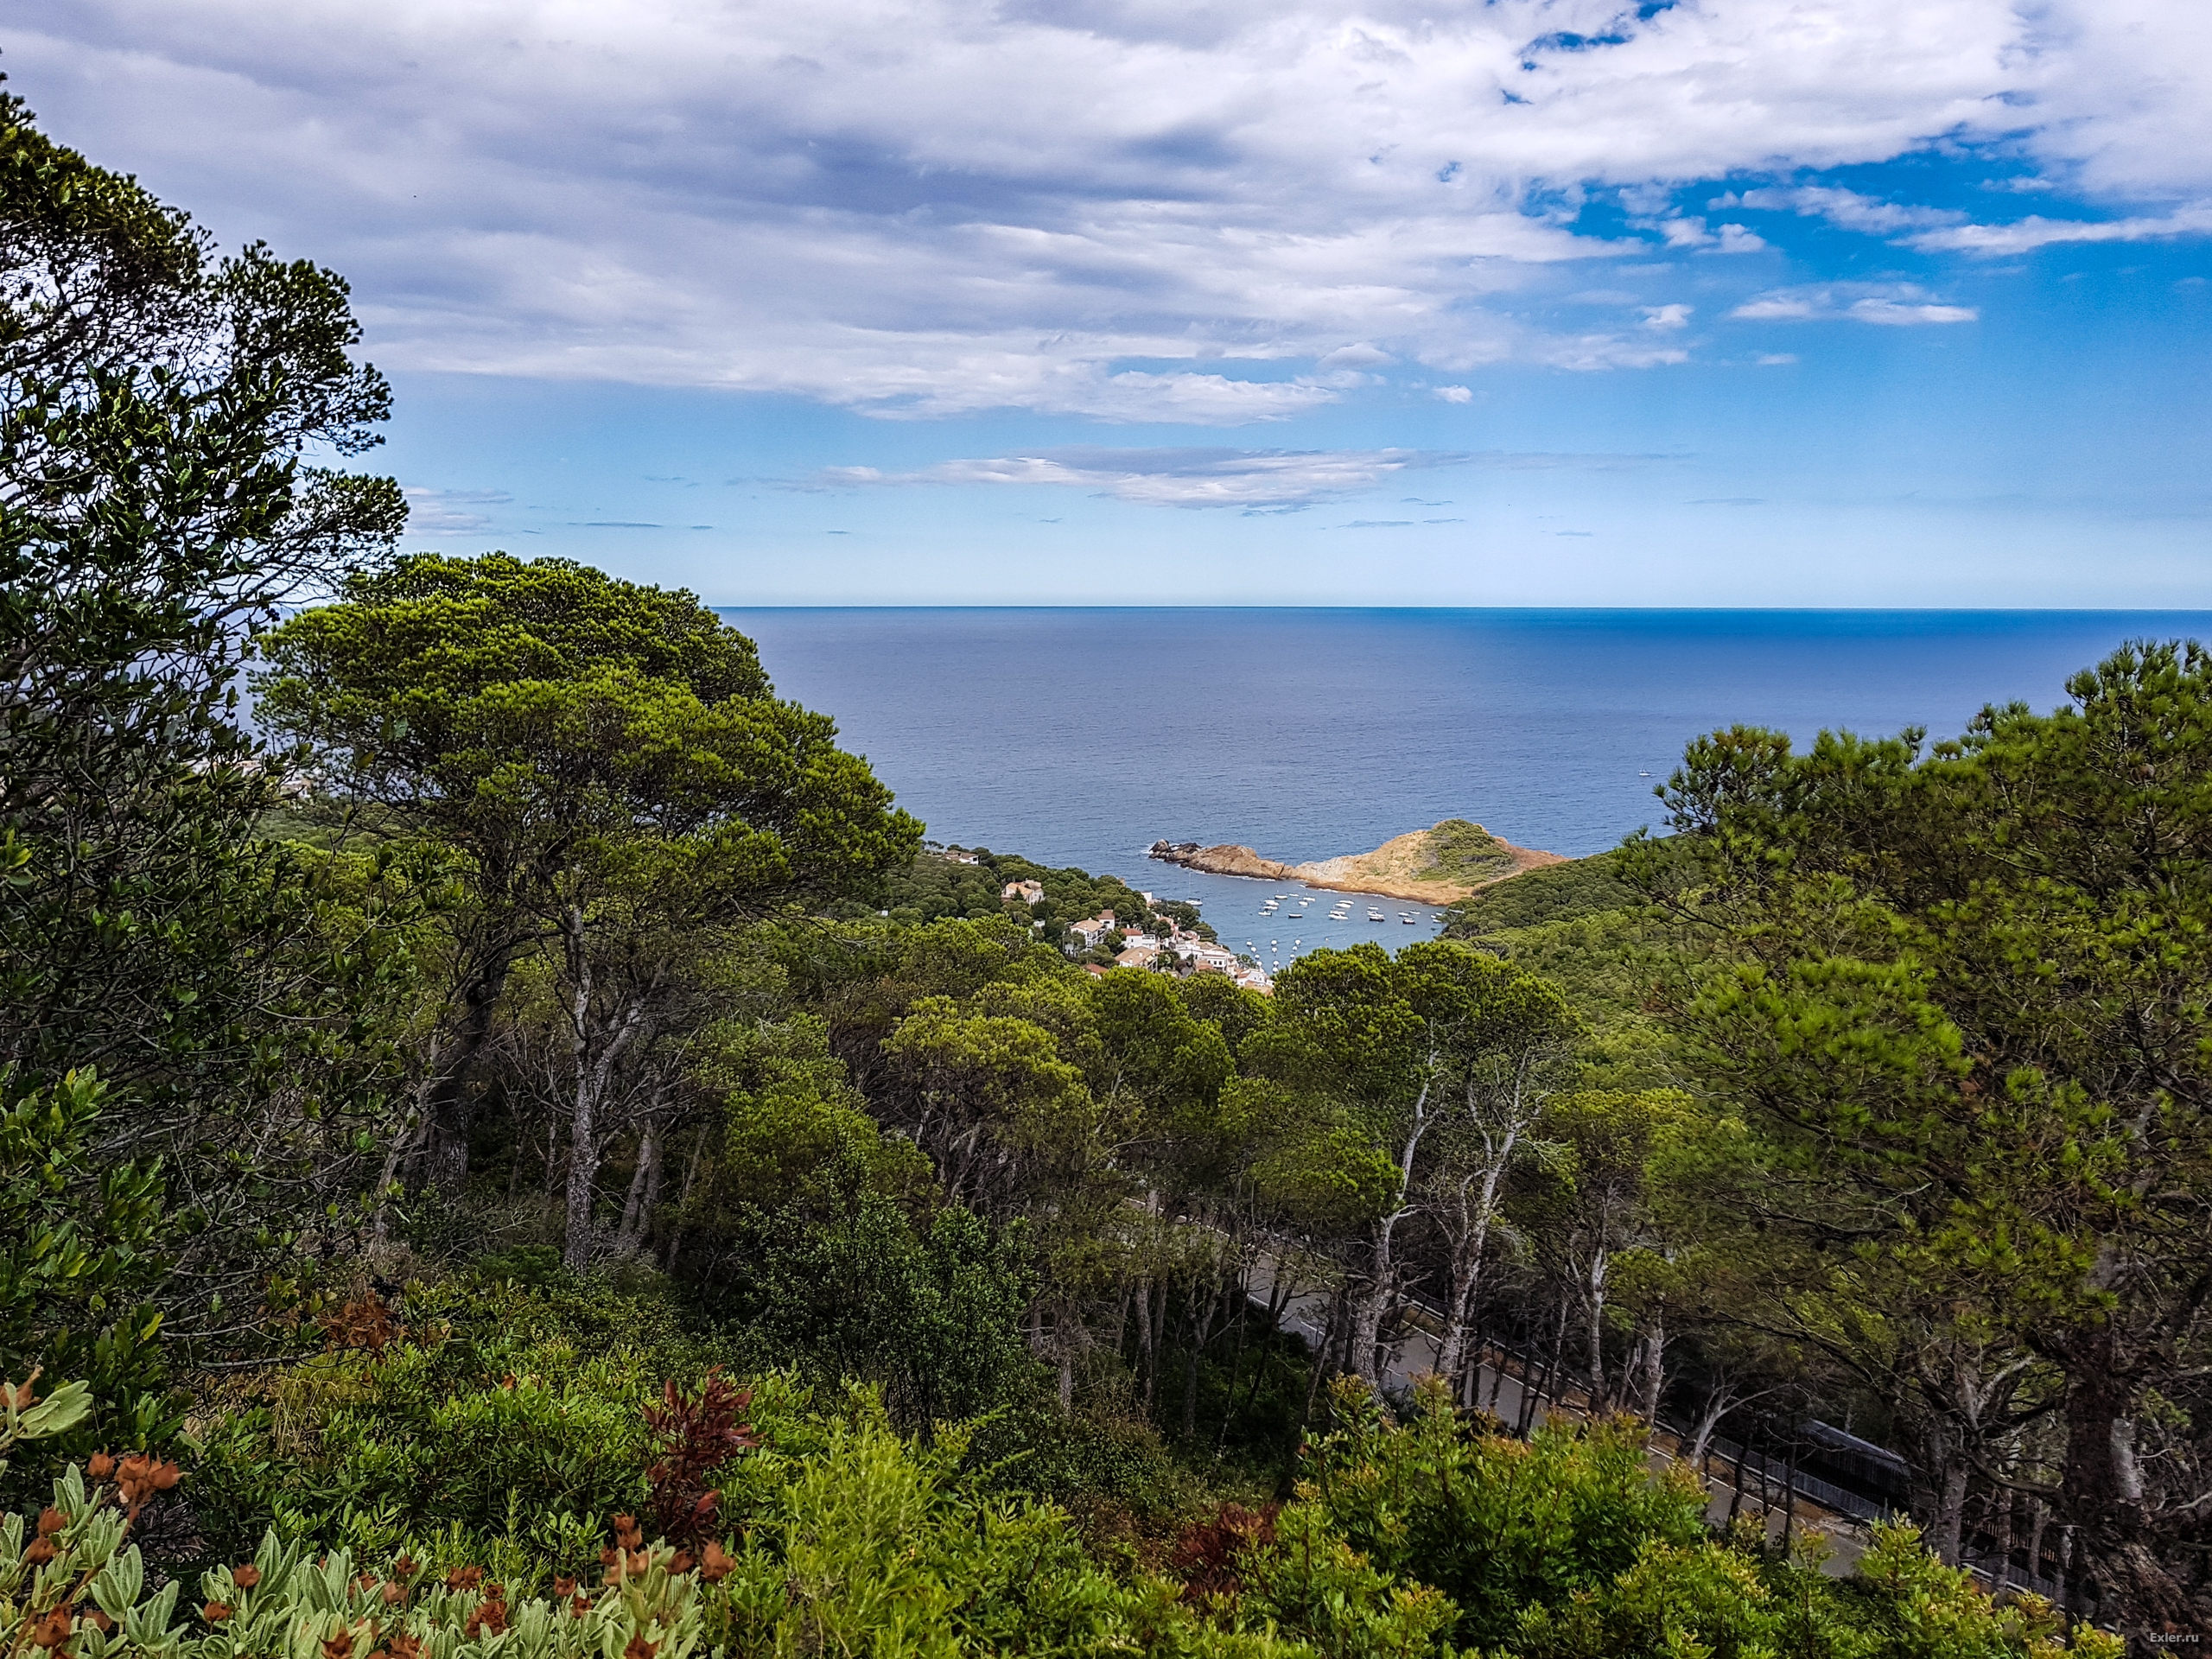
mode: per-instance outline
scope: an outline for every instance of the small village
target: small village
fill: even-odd
[[[1062,940],[1063,951],[1072,957],[1116,944],[1114,965],[1179,975],[1195,972],[1224,973],[1239,986],[1271,995],[1273,980],[1257,966],[1217,943],[1163,916],[1153,924],[1166,930],[1162,934],[1121,927],[1111,908],[1092,916],[1067,925]],[[1001,898],[1029,906],[1045,898],[1042,885],[1031,880],[1006,883]],[[1103,963],[1085,964],[1094,975],[1109,971]],[[1149,892],[1140,894],[1147,906],[1154,904],[1156,896]]]

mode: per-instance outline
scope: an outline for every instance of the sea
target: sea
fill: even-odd
[[[722,613],[756,640],[780,695],[826,712],[936,841],[1122,876],[1139,889],[1197,902],[1224,942],[1274,966],[1317,947],[1371,938],[1394,947],[1437,931],[1437,910],[1389,899],[1355,901],[1341,921],[1329,915],[1344,895],[1188,871],[1147,858],[1154,840],[1242,843],[1288,863],[1360,851],[1448,817],[1471,819],[1514,843],[1579,857],[1606,849],[1641,826],[1664,830],[1664,807],[1656,794],[1694,735],[1737,723],[1782,729],[1802,744],[1826,728],[1887,735],[1910,725],[1952,736],[1984,705],[2019,700],[2044,710],[2065,702],[2065,680],[2131,639],[2212,638],[2212,613],[2070,612],[1212,608],[739,608]]]

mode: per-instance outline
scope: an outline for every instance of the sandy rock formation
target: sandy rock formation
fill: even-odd
[[[1372,851],[1296,865],[1266,858],[1250,847],[1229,843],[1204,847],[1191,842],[1156,842],[1148,851],[1153,858],[1205,872],[1272,880],[1296,880],[1310,887],[1446,906],[1529,869],[1567,861],[1561,855],[1515,846],[1464,820],[1448,819],[1431,828],[1395,836]]]

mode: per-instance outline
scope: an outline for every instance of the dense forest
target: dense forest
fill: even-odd
[[[2056,713],[1993,706],[1955,742],[1727,730],[1694,742],[1663,791],[1667,834],[1500,883],[1455,908],[1443,939],[1308,954],[1261,995],[1215,973],[1115,968],[1065,929],[1110,909],[1117,932],[1198,924],[1111,878],[930,842],[823,714],[780,698],[753,645],[693,598],[561,561],[403,553],[400,490],[361,466],[390,408],[335,274],[253,246],[225,257],[185,215],[44,137],[16,100],[0,109],[0,1630],[17,1653],[377,1659],[985,1651],[1320,1656],[2054,1656],[2212,1630],[2211,1282],[2212,658],[2193,644],[2134,644],[2073,680]],[[1886,1519],[1819,1525],[1813,1479]]]

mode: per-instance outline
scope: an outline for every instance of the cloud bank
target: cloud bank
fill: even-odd
[[[1222,424],[1289,418],[1342,397],[1395,363],[1456,378],[1505,360],[1603,371],[1679,363],[1690,349],[1635,306],[1594,330],[1560,327],[1535,303],[1558,274],[1599,261],[1664,257],[1744,269],[1775,257],[1760,213],[1799,214],[1931,255],[1998,256],[2060,243],[2197,234],[2212,228],[2212,9],[2131,0],[1713,0],[1668,6],[1594,0],[813,0],[813,3],[449,0],[273,7],[238,0],[50,0],[10,35],[9,68],[57,131],[198,207],[230,238],[262,234],[352,276],[378,359],[389,366],[779,391],[887,416],[931,416],[1006,406],[1116,420]],[[1989,224],[1954,208],[1885,200],[1805,175],[1929,150],[2001,151],[2082,207]],[[1741,321],[1836,314],[1878,323],[1963,321],[1970,307],[1866,294],[1792,314],[1778,296],[1713,311]],[[1734,180],[1702,217],[1672,194]],[[1611,194],[1629,210],[1596,229],[1583,211]]]

